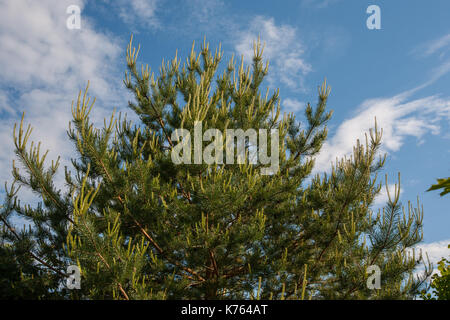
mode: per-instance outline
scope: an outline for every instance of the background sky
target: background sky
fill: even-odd
[[[22,111],[26,113],[26,122],[34,127],[32,140],[41,141],[44,149],[50,149],[48,160],[61,155],[63,162],[61,168],[67,163],[72,150],[65,131],[71,118],[70,105],[90,79],[90,94],[98,99],[92,117],[101,126],[104,117],[109,118],[113,108],[126,113],[129,96],[122,83],[126,65],[125,54],[130,35],[134,33],[134,44],[141,43],[140,62],[147,63],[156,74],[162,60],[173,58],[177,50],[184,62],[194,40],[199,44],[206,38],[213,49],[221,42],[225,62],[234,54],[250,63],[253,42],[259,35],[265,44],[264,58],[270,61],[269,76],[265,83],[271,90],[279,88],[282,110],[295,113],[301,122],[306,102],[316,103],[318,87],[325,77],[332,88],[328,106],[335,111],[329,126],[329,138],[316,161],[315,174],[327,171],[335,159],[351,153],[352,147],[374,124],[375,116],[383,132],[383,152],[387,152],[387,161],[383,174],[387,174],[390,190],[397,181],[397,173],[401,172],[401,200],[406,206],[409,200],[416,205],[418,196],[424,209],[424,243],[420,247],[427,251],[433,262],[449,254],[447,246],[450,242],[450,196],[440,197],[438,192],[425,192],[437,179],[450,176],[450,0],[423,1],[415,0],[379,1],[351,0],[242,1],[194,0],[0,0],[0,138],[2,149],[0,156],[0,181],[10,181],[11,164],[14,157],[12,134],[14,123],[20,121]],[[81,30],[70,30],[65,26],[69,15],[65,11],[70,4],[81,7]],[[366,25],[368,6],[374,4],[381,8],[381,30],[369,30]],[[24,190],[22,197],[34,202],[33,196]],[[387,197],[381,194],[375,206],[380,206]]]

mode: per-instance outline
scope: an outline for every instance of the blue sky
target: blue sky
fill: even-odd
[[[375,115],[384,132],[383,149],[388,155],[385,171],[392,186],[396,181],[397,173],[401,171],[402,201],[406,204],[409,199],[415,203],[418,195],[424,207],[424,246],[433,261],[449,253],[446,247],[450,240],[450,197],[440,197],[437,192],[425,192],[437,178],[450,176],[450,2],[445,0],[428,1],[410,0],[385,1],[371,0],[224,1],[214,0],[85,0],[0,0],[0,135],[3,151],[0,157],[0,180],[9,180],[13,154],[12,131],[14,122],[19,121],[22,111],[26,111],[26,121],[34,126],[33,139],[42,141],[44,148],[50,149],[50,158],[70,158],[71,148],[67,143],[65,130],[70,119],[70,105],[80,89],[85,87],[87,80],[91,82],[90,93],[98,98],[93,118],[100,124],[114,108],[127,112],[126,103],[129,97],[122,84],[125,67],[125,51],[131,32],[141,47],[140,61],[149,64],[156,73],[163,58],[172,58],[177,48],[180,57],[186,57],[194,40],[199,44],[205,35],[213,48],[221,42],[225,61],[233,54],[250,59],[252,43],[259,35],[266,44],[265,57],[270,60],[269,78],[265,84],[272,89],[280,88],[282,110],[296,113],[301,121],[305,102],[316,102],[318,86],[326,77],[333,90],[328,103],[334,114],[329,126],[329,139],[317,160],[316,172],[327,171],[335,158],[349,154],[356,140],[373,126]],[[81,30],[68,30],[66,8],[73,3],[81,8]],[[381,8],[381,30],[369,30],[366,25],[368,6],[374,4]],[[31,194],[23,193],[24,198],[32,199]],[[387,197],[379,196],[378,205]]]

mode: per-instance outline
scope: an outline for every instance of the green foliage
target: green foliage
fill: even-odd
[[[318,104],[314,107],[307,103],[304,124],[300,124],[291,113],[280,115],[279,91],[261,93],[260,87],[268,72],[268,64],[263,64],[261,44],[256,43],[252,66],[246,67],[232,58],[220,73],[219,68],[223,53],[218,48],[213,55],[205,41],[197,54],[194,45],[183,67],[177,57],[161,66],[157,78],[147,66],[137,67],[138,52],[130,42],[127,51],[127,70],[124,83],[135,98],[128,106],[141,118],[136,126],[124,117],[112,115],[101,130],[94,127],[88,116],[95,102],[80,92],[77,102],[72,107],[73,119],[69,126],[68,135],[76,150],[72,163],[72,171],[65,169],[66,190],[57,190],[54,183],[59,161],[53,162],[47,170],[38,144],[27,145],[32,129],[23,130],[23,118],[17,136],[15,131],[16,154],[25,171],[13,168],[14,185],[9,189],[0,215],[7,271],[15,285],[21,271],[27,279],[39,277],[41,292],[36,293],[35,298],[50,296],[56,298],[92,299],[407,299],[417,295],[429,273],[427,269],[421,278],[413,278],[413,272],[423,258],[411,253],[411,248],[422,240],[423,209],[408,204],[405,210],[399,201],[400,183],[384,208],[376,213],[372,210],[374,198],[381,192],[382,184],[376,180],[386,159],[378,156],[382,133],[377,127],[367,135],[365,143],[357,142],[351,157],[337,161],[329,174],[311,176],[314,160],[328,135],[326,125],[332,114],[326,110],[330,90],[325,81],[318,91]],[[279,129],[280,170],[270,175],[261,175],[260,164],[173,164],[170,152],[174,146],[171,136],[175,129],[184,128],[193,133],[195,121],[203,121],[203,130],[211,129]],[[64,290],[67,265],[77,264],[81,271],[81,290]],[[36,207],[22,206],[18,200],[16,184],[30,189],[42,199]],[[368,290],[366,269],[371,265],[378,265],[382,271],[381,290]],[[14,216],[24,219],[33,226],[28,230],[17,234],[10,219]],[[4,295],[25,296],[9,287]],[[19,285],[33,287],[37,285],[26,280]]]
[[[440,194],[440,196],[444,196],[446,194],[450,193],[450,176],[449,178],[443,179],[437,179],[437,184],[432,185],[427,191],[429,191],[443,189],[443,190]]]
[[[438,263],[438,270],[440,273],[440,275],[437,273],[433,275],[431,279],[432,294],[424,290],[421,294],[421,298],[428,300],[450,300],[450,263],[447,259],[443,258]],[[430,187],[427,191],[437,190],[444,189],[440,194],[440,196],[444,196],[445,194],[450,193],[450,178],[445,179],[437,179],[438,183]],[[450,245],[448,247],[450,250]]]
[[[450,261],[443,257],[438,263],[438,269],[439,273],[434,274],[431,279],[431,285],[432,293],[424,291],[421,294],[422,298],[426,300],[450,300]],[[450,250],[450,245],[448,247]]]
[[[5,243],[0,243],[0,271],[1,275],[0,282],[0,297],[3,299],[47,299],[58,298],[47,289],[58,285],[58,279],[57,275],[32,264],[31,257],[23,251],[25,249],[20,247],[19,242],[15,246]]]

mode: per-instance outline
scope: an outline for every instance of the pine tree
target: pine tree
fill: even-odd
[[[332,113],[325,110],[331,88],[325,82],[319,87],[317,106],[306,105],[304,125],[291,114],[281,114],[279,91],[263,94],[260,87],[268,73],[268,64],[262,61],[263,48],[259,41],[255,44],[252,65],[248,67],[232,58],[224,68],[219,69],[223,54],[219,46],[213,54],[205,40],[198,54],[194,45],[184,64],[177,57],[161,66],[157,78],[148,68],[137,64],[139,48],[134,48],[131,39],[127,51],[127,68],[124,85],[135,96],[129,107],[139,116],[140,122],[133,125],[125,116],[113,114],[102,128],[94,128],[89,116],[95,101],[87,96],[87,88],[72,105],[73,118],[67,134],[76,149],[71,168],[65,168],[66,189],[58,190],[53,182],[59,166],[59,159],[47,167],[39,144],[28,144],[32,128],[24,128],[24,119],[14,131],[16,153],[23,170],[13,165],[14,184],[7,188],[5,203],[0,216],[2,227],[2,250],[6,251],[7,271],[15,276],[1,279],[7,295],[23,295],[16,289],[21,286],[28,289],[27,294],[40,287],[34,298],[116,299],[412,299],[420,289],[429,272],[415,279],[412,273],[422,260],[421,255],[412,254],[411,248],[422,240],[423,209],[409,204],[405,210],[399,200],[400,182],[382,211],[373,212],[373,202],[383,185],[376,179],[386,159],[379,155],[382,131],[376,128],[367,135],[364,143],[357,142],[352,156],[336,161],[328,174],[311,176],[315,159],[327,136],[327,125]],[[203,131],[212,128],[224,132],[229,129],[279,130],[279,149],[268,153],[279,152],[279,170],[262,175],[261,166],[245,158],[244,164],[175,164],[171,157],[176,143],[172,137],[176,129],[185,128],[193,135],[196,121],[202,121]],[[81,290],[67,290],[65,284],[68,265],[77,265],[81,272]],[[21,204],[18,198],[18,186],[28,188],[42,198],[36,207]],[[370,290],[367,285],[367,268],[375,264],[381,269],[381,289]],[[33,227],[17,232],[12,222],[14,216],[26,219]],[[249,155],[253,144],[246,139],[245,149]],[[203,150],[211,143],[203,141]]]

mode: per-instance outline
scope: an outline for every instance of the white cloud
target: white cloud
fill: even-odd
[[[185,2],[188,7],[190,11],[190,15],[189,19],[194,21],[197,23],[217,23],[217,19],[221,19],[220,15],[223,11],[225,5],[223,1],[219,0],[190,0]],[[231,17],[226,17],[227,21]],[[211,20],[215,18],[215,21]]]
[[[5,112],[8,114],[14,114],[14,110],[10,105],[8,95],[5,93],[7,92],[0,91],[0,114],[4,112]]]
[[[283,111],[287,112],[288,113],[292,112],[296,113],[304,109],[305,105],[305,103],[296,99],[290,98],[285,98],[287,99],[283,99],[282,103],[281,103]]]
[[[77,85],[84,84],[88,78],[94,83],[99,92],[106,94],[109,87],[106,77],[109,71],[107,66],[119,55],[119,47],[107,36],[93,31],[86,17],[82,16],[82,28],[78,30],[70,30],[66,28],[66,20],[68,16],[65,11],[69,4],[75,4],[83,8],[83,2],[79,0],[75,1],[57,1],[45,0],[38,3],[34,1],[20,0],[16,1],[6,1],[1,4],[0,37],[1,48],[0,53],[2,74],[1,85],[31,86],[52,86],[64,89],[73,88],[74,81],[78,81]]]
[[[160,22],[156,14],[158,7],[159,0],[120,0],[113,2],[118,6],[119,10],[119,14],[125,23],[132,25],[138,24],[146,27],[155,28],[160,28]]]
[[[319,8],[319,9],[328,7],[328,6],[336,3],[340,1],[341,0],[302,0],[302,4],[303,6]]]
[[[300,39],[295,28],[289,25],[276,25],[274,19],[261,16],[256,16],[250,22],[248,29],[238,34],[235,44],[235,49],[239,54],[244,56],[245,63],[251,63],[253,55],[253,44],[257,39],[259,35],[263,44],[265,41],[264,59],[268,59],[270,63],[268,79],[271,84],[275,82],[280,82],[292,89],[303,89],[303,82],[304,76],[312,70],[311,66],[305,61],[304,54],[305,48]]]
[[[411,50],[411,54],[419,58],[423,58],[433,56],[433,58],[437,58],[440,60],[444,60],[449,52],[450,46],[450,34],[445,34],[439,38],[429,41],[422,43]],[[448,65],[448,59],[446,59],[447,63]]]
[[[431,83],[437,80],[441,77],[448,73],[450,70],[450,60],[447,60],[447,61],[441,64],[437,67],[432,70],[432,77],[430,81],[429,82]]]
[[[374,207],[377,208],[384,207],[387,203],[390,195],[391,200],[393,200],[395,196],[396,189],[396,185],[395,183],[391,184],[388,183],[389,196],[384,183],[382,187],[379,194],[375,197],[373,204]],[[400,197],[404,193],[404,189],[402,186],[400,189]]]
[[[117,75],[114,67],[122,49],[117,40],[109,35],[97,32],[92,27],[88,18],[81,13],[81,30],[68,30],[65,23],[69,16],[65,9],[70,5],[77,5],[82,9],[85,1],[80,0],[40,1],[26,0],[4,1],[0,0],[0,70],[2,70],[0,81],[0,111],[4,111],[0,120],[0,134],[3,150],[0,156],[0,181],[10,180],[11,162],[14,157],[12,135],[14,122],[19,122],[22,111],[26,112],[25,120],[26,124],[30,123],[34,129],[30,140],[42,141],[42,150],[50,149],[49,159],[56,159],[59,154],[66,161],[71,157],[71,149],[66,134],[67,127],[71,117],[71,102],[77,98],[78,91],[85,88],[89,79],[91,83],[89,95],[98,97],[99,102],[93,112],[93,120],[99,120],[108,115],[118,102],[124,102],[119,92],[121,85],[121,73]]]
[[[450,121],[450,98],[444,99],[437,96],[432,96],[408,101],[408,99],[415,90],[407,92],[388,98],[369,99],[365,101],[358,107],[356,115],[340,124],[332,138],[325,142],[322,150],[316,160],[316,164],[315,171],[326,171],[331,168],[330,164],[335,161],[336,157],[340,158],[351,154],[353,146],[359,138],[361,142],[365,142],[365,133],[368,133],[370,129],[374,127],[374,119],[377,118],[378,128],[383,128],[382,148],[384,152],[394,152],[399,150],[408,136],[416,137],[419,143],[422,143],[425,135],[429,133],[436,135],[440,133],[442,120]]]
[[[448,245],[450,244],[450,239],[446,239],[448,240],[443,240],[435,242],[421,244],[415,247],[422,250],[423,254],[427,253],[430,260],[432,263],[433,261],[436,266],[436,262],[440,261],[443,257],[447,258],[448,260],[450,257],[450,249],[448,249]]]
[[[437,51],[450,45],[450,34],[448,34],[427,44],[427,47],[424,53],[426,55],[431,55],[437,52]]]
[[[447,248],[450,243],[450,239],[446,239],[448,240],[443,240],[435,242],[430,243],[426,243],[420,244],[415,247],[416,252],[418,253],[422,251],[423,258],[427,261],[427,254],[429,260],[433,265],[433,273],[437,273],[437,265],[439,261],[443,258],[450,259],[450,249]],[[419,274],[421,269],[417,270],[417,274]]]

